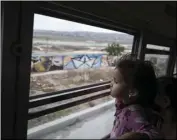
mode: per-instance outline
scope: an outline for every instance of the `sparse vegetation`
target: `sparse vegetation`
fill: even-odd
[[[116,55],[116,59],[118,59],[118,56],[122,54],[123,51],[124,53],[125,48],[119,44],[114,42],[110,44],[109,44],[107,48],[105,48],[105,50],[108,54],[107,58],[108,60],[109,65],[111,66],[111,64],[113,60],[113,59]]]
[[[31,79],[30,89],[31,89],[30,95],[34,94],[37,94],[40,90],[40,94],[43,92],[51,92],[59,90],[67,89],[68,88],[72,88],[76,86],[81,86],[83,85],[96,83],[102,81],[106,81],[110,79],[111,79],[113,69],[108,67],[109,68],[93,69],[86,69],[84,70],[80,69],[72,70],[68,70],[58,71],[57,73],[53,74],[47,74],[35,76],[36,75],[32,74]],[[35,92],[36,90],[36,93]]]

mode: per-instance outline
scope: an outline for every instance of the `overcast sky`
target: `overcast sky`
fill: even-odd
[[[105,29],[91,26],[83,24],[78,23],[65,20],[60,19],[47,16],[46,16],[35,14],[34,19],[34,29],[48,30],[59,31],[84,31],[99,32],[110,33],[114,33],[116,32],[114,31]],[[121,32],[117,32],[115,33],[120,33]]]

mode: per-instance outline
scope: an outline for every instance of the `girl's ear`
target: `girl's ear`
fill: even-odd
[[[129,97],[135,96],[133,97],[138,96],[138,91],[134,89],[130,89],[129,92]]]

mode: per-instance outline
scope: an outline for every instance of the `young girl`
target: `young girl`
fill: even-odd
[[[114,125],[111,133],[110,134],[110,138],[113,139],[118,138],[122,135],[128,132],[137,132],[137,137],[133,137],[136,138],[148,138],[150,139],[159,138],[162,136],[152,123],[153,119],[155,119],[151,117],[155,116],[151,110],[150,108],[153,106],[155,97],[157,92],[156,83],[156,78],[154,70],[150,62],[146,62],[134,59],[132,59],[131,55],[126,55],[120,59],[116,66],[115,72],[114,73],[114,77],[111,89],[111,94],[116,100],[116,109]]]

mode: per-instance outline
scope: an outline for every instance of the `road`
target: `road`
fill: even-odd
[[[42,139],[99,139],[106,135],[107,134],[111,131],[114,119],[114,108],[112,108],[98,115],[96,115],[82,121],[81,122],[77,121],[73,124],[62,129],[63,130],[57,130],[59,131],[49,134],[48,134],[42,137]]]

